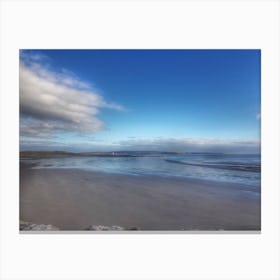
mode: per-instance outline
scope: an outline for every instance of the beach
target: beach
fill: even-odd
[[[162,231],[169,230],[173,231],[186,230],[251,230],[256,231],[261,229],[260,213],[261,209],[260,193],[252,192],[252,188],[244,184],[211,181],[187,178],[146,175],[139,175],[115,174],[77,169],[50,168],[46,169],[32,169],[32,166],[21,162],[20,169],[20,219],[24,221],[39,224],[50,224],[62,230],[83,230],[90,225],[101,225],[108,226],[117,225],[124,228],[136,228],[140,230],[158,230]]]

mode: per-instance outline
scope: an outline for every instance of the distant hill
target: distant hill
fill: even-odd
[[[77,153],[61,151],[20,151],[20,157],[33,158],[40,157],[61,157],[72,156],[77,155]]]

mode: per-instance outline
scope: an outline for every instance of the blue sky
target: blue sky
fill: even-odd
[[[20,51],[20,93],[21,115],[21,149],[103,150],[150,149],[185,150],[227,150],[258,151],[260,138],[260,63],[261,55],[259,50],[29,50]]]

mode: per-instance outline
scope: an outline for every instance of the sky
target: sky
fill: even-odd
[[[108,151],[129,150],[141,150],[205,152],[258,153],[260,148],[260,71],[261,50],[20,50],[19,75],[20,110],[20,150]]]

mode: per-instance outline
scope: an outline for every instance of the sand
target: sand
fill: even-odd
[[[220,183],[182,178],[168,178],[153,176],[135,176],[86,171],[75,169],[31,169],[21,163],[20,182],[20,220],[41,224],[50,224],[62,230],[82,230],[91,225],[103,225],[107,226],[118,225],[125,228],[132,227],[137,227],[143,230],[255,230],[260,230],[260,195],[251,191],[252,187],[240,184]]]

